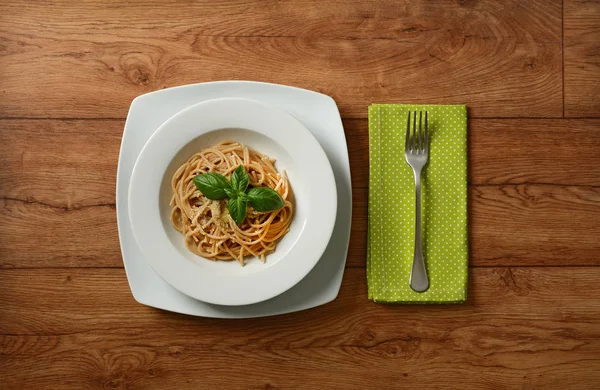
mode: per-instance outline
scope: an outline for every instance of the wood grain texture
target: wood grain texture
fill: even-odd
[[[600,358],[600,149],[600,3],[596,0],[482,1],[405,0],[191,1],[7,0],[0,3],[0,389],[191,388],[377,388],[598,389]],[[233,321],[191,317],[157,310],[136,303],[129,290],[119,249],[115,207],[115,178],[122,129],[129,105],[134,96],[166,87],[222,79],[251,79],[293,85],[323,92],[334,97],[343,116],[350,158],[354,201],[351,243],[342,288],[336,301],[317,309],[275,317]],[[368,162],[367,106],[374,102],[465,103],[469,105],[469,222],[470,257],[469,298],[465,305],[379,305],[367,300],[365,276]]]
[[[1,120],[0,125],[0,163],[3,168],[0,172],[0,197],[45,204],[57,208],[79,208],[102,204],[114,204],[117,163],[124,120]],[[468,148],[469,166],[469,183],[473,185],[508,184],[544,184],[586,186],[600,186],[600,170],[596,169],[600,160],[600,119],[588,120],[553,120],[519,119],[483,120],[469,120]],[[350,158],[353,188],[364,187],[368,181],[368,125],[366,120],[345,120],[344,124]],[[41,175],[45,180],[31,180]]]
[[[565,113],[566,117],[583,116],[599,117],[600,111],[600,1],[578,0],[566,0],[564,4],[564,98]]]
[[[596,168],[600,157],[600,120],[521,120],[472,120],[469,133],[470,185],[469,189],[471,262],[475,266],[536,265],[600,265],[600,207],[600,171]],[[6,168],[0,171],[0,268],[56,267],[121,267],[115,208],[115,173],[123,122],[119,120],[64,121],[60,120],[0,120],[0,164]],[[347,120],[345,125],[351,159],[354,193],[352,243],[348,257],[348,267],[364,267],[366,253],[368,145],[366,120]],[[89,134],[94,134],[92,143]]]
[[[27,203],[35,203],[64,211],[100,205],[114,205],[115,199],[116,176],[121,139],[123,131],[124,121],[120,120],[107,121],[103,120],[88,121],[84,120],[0,120],[0,197]]]
[[[475,117],[561,117],[562,111],[561,0],[521,1],[391,1],[311,1],[287,2],[253,0],[249,1],[202,2],[140,1],[134,3],[93,1],[66,1],[40,2],[4,1],[0,4],[1,43],[0,60],[0,92],[8,98],[0,100],[0,117],[125,117],[129,103],[137,95],[170,86],[222,79],[248,79],[274,82],[319,90],[333,96],[339,104],[343,117],[366,117],[368,104],[376,102],[449,103],[468,103]]]
[[[79,266],[95,267],[100,266],[122,266],[116,223],[115,198],[115,179],[123,121],[59,121],[18,121],[0,121],[0,218],[0,267]]]
[[[600,265],[600,224],[600,187],[566,187],[543,185],[494,185],[490,186],[472,186],[469,190],[469,217],[470,261],[472,266],[567,265]],[[117,233],[115,209],[111,204],[68,209],[52,207],[42,204],[0,199],[0,268],[63,267],[122,267],[122,262]],[[364,267],[366,259],[367,215],[367,188],[359,188],[354,191],[351,243],[347,260],[347,267]]]
[[[515,119],[473,119],[468,121],[468,182],[473,185],[516,184],[535,184],[600,186],[600,171],[597,167],[600,162],[600,119],[580,120]],[[368,182],[368,124],[366,120],[344,120],[352,173],[353,188],[366,186]]]
[[[489,186],[470,186],[468,198],[469,206],[469,256],[471,266],[529,266],[600,265],[600,187],[566,187],[546,185],[491,185]],[[367,226],[367,189],[355,189],[354,196],[352,244],[347,261],[347,267],[366,267]]]
[[[0,302],[0,371],[8,388],[45,386],[50,379],[53,388],[223,388],[386,388],[416,384],[429,388],[455,388],[458,382],[462,388],[597,388],[600,383],[596,368],[600,361],[600,302],[589,297],[600,296],[600,268],[499,268],[473,269],[468,304],[455,306],[413,305],[387,306],[366,302],[365,270],[347,270],[339,298],[317,309],[277,317],[233,321],[196,318],[159,311],[137,304],[130,296],[123,270],[1,270],[0,277],[4,297]],[[565,283],[565,270],[569,275],[569,283]]]

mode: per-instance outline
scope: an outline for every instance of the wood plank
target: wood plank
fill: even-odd
[[[0,178],[0,196],[49,204],[56,207],[78,207],[115,203],[115,175],[124,121],[118,120],[1,120],[0,125]],[[469,121],[469,183],[476,185],[503,184],[543,184],[600,186],[600,172],[597,168],[600,158],[600,120],[473,119]],[[364,187],[368,181],[368,126],[366,120],[344,120],[351,165],[353,188]],[[41,174],[45,180],[30,180]]]
[[[320,387],[386,388],[390,386],[415,384],[430,388],[480,387],[493,388],[597,388],[600,384],[597,369],[600,358],[600,268],[564,268],[473,269],[471,276],[469,299],[465,305],[379,305],[367,301],[364,270],[347,270],[340,295],[333,303],[312,310],[275,317],[243,320],[204,319],[164,312],[137,304],[130,296],[123,270],[0,270],[0,283],[4,293],[0,305],[0,372],[7,388],[39,387],[51,382],[58,388],[116,387],[163,388],[234,387]]]
[[[0,128],[0,197],[23,201],[29,203],[37,203],[66,211],[98,205],[114,205],[115,201],[116,174],[121,140],[124,124],[124,120],[60,120],[1,120]]]
[[[115,216],[115,179],[123,121],[52,121],[31,121],[0,121],[0,225],[0,267],[71,266],[122,266]]]
[[[0,117],[125,117],[129,104],[135,96],[165,87],[206,81],[241,78],[287,84],[320,91],[335,97],[344,117],[365,118],[368,104],[375,102],[468,103],[475,117],[562,117],[561,0],[495,2],[491,0],[473,2],[369,0],[348,5],[346,0],[287,2],[250,0],[245,2],[227,1],[216,5],[211,1],[186,3],[139,1],[133,5],[123,1],[113,2],[108,8],[103,1],[65,1],[43,2],[3,1],[0,5],[0,38],[2,43],[0,91],[11,98],[0,100]]]
[[[531,119],[470,119],[468,126],[468,183],[475,185],[514,184],[546,184],[600,186],[600,120],[553,119],[549,120]],[[368,124],[366,120],[345,120],[344,123],[351,162],[353,187],[364,186],[368,183]]]
[[[71,208],[53,207],[46,204],[16,200],[0,199],[0,268],[41,267],[123,267],[120,249],[115,208],[114,204]]]
[[[501,185],[491,186],[469,187],[469,218],[470,262],[472,266],[600,265],[600,224],[600,188],[590,187],[565,187],[541,185]],[[54,208],[41,204],[7,200],[0,201],[0,268],[45,267],[122,267],[122,262],[117,232],[116,217],[113,207],[105,205],[71,209]],[[347,267],[364,267],[366,259],[367,225],[367,188],[354,189],[354,198],[351,243],[347,259]],[[43,228],[40,232],[40,222]]]
[[[494,186],[469,187],[470,228],[470,261],[473,266],[568,265],[600,265],[600,224],[600,188],[588,187],[561,187],[540,185]],[[122,267],[117,231],[115,210],[111,204],[69,209],[52,207],[42,204],[0,199],[0,268],[43,267],[97,267],[101,266]],[[353,221],[350,248],[347,261],[348,267],[364,267],[366,257],[367,191],[364,187],[354,190]]]
[[[597,238],[600,234],[599,188],[595,186],[564,186],[560,183],[600,184],[600,172],[596,169],[600,147],[599,120],[555,120],[538,122],[530,120],[473,120],[470,140],[471,181],[482,185],[470,187],[470,224],[471,264],[475,266],[538,265],[600,265],[600,244]],[[69,121],[11,120],[1,121],[0,144],[0,204],[0,267],[122,267],[114,207],[114,179],[122,121]],[[348,261],[349,267],[364,267],[366,253],[367,191],[365,187],[368,164],[357,157],[367,153],[366,122],[353,120],[346,123],[354,186],[353,229]],[[562,132],[569,132],[570,142],[563,142]],[[489,184],[503,181],[534,184]],[[94,142],[89,142],[89,133],[94,134]],[[540,181],[559,185],[535,184]]]
[[[478,262],[483,265],[511,264],[516,265],[556,265],[589,264],[600,265],[600,203],[600,187],[555,187],[540,185],[520,185],[518,186],[478,187],[470,188],[469,197],[470,202],[469,213],[470,225],[469,238],[473,256],[478,257]]]
[[[491,185],[491,186],[469,186],[469,235],[470,265],[478,267],[485,266],[600,265],[600,189],[596,187],[565,187],[542,185]],[[353,220],[350,251],[347,260],[347,267],[365,267],[366,261],[367,229],[367,189],[354,189]]]
[[[564,5],[564,95],[565,114],[568,117],[583,116],[600,117],[600,2],[596,1],[576,0],[565,0]]]

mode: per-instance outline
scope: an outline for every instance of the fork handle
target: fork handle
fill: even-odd
[[[415,234],[415,240],[413,262],[410,277],[410,287],[417,292],[423,292],[427,290],[429,286],[429,282],[426,268],[422,250],[421,221],[421,170],[414,170],[416,193],[416,211]]]

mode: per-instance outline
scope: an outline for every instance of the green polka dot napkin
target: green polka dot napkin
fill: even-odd
[[[377,302],[392,303],[461,303],[466,300],[468,267],[467,220],[467,159],[466,152],[467,114],[465,105],[422,105],[374,104],[369,107],[369,151],[370,157],[368,253],[367,262],[367,277],[369,298]],[[413,173],[405,158],[405,136],[408,110],[428,110],[430,148],[429,161],[422,174],[422,218],[423,248],[430,284],[429,289],[423,293],[414,292],[409,285],[414,246],[415,206],[415,190]]]

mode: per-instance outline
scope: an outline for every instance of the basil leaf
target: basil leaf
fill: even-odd
[[[242,192],[238,195],[243,201],[248,202],[249,198],[247,194]]]
[[[238,196],[238,194],[233,188],[229,187],[230,188],[225,188],[225,191],[227,195],[227,197],[232,198],[234,198]]]
[[[248,193],[248,201],[253,208],[257,211],[272,211],[284,207],[284,202],[280,195],[276,191],[271,188],[267,187],[259,187],[257,188],[252,188]]]
[[[236,196],[228,200],[228,206],[229,212],[232,217],[237,225],[240,225],[243,221],[246,215],[247,207],[246,201],[245,201],[240,197]]]
[[[193,180],[194,183],[200,192],[209,199],[214,200],[220,200],[224,199],[228,196],[227,189],[232,189],[228,181],[224,176],[214,172],[208,172],[194,177]]]
[[[236,168],[232,174],[231,179],[231,184],[233,189],[239,193],[245,192],[248,186],[249,182],[249,178],[247,173],[242,164]]]

